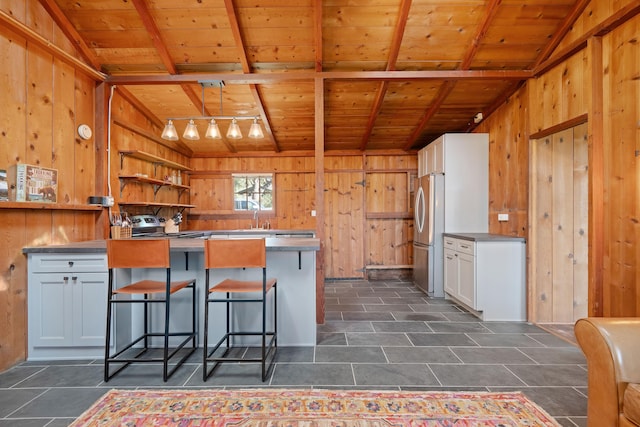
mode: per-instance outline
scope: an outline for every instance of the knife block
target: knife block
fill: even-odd
[[[179,231],[179,225],[175,223],[173,219],[170,219],[165,222],[164,228],[164,232],[167,233],[178,233]]]

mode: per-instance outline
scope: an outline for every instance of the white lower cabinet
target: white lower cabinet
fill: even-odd
[[[106,307],[108,276],[105,254],[30,254],[28,269],[28,360],[77,359],[103,357],[106,327]]]
[[[444,288],[447,296],[462,304],[481,319],[487,321],[526,321],[525,265],[525,244],[523,239],[491,235],[482,233],[475,235],[476,241],[448,236],[444,236]]]

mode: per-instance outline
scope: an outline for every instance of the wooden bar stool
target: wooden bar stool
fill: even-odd
[[[266,266],[266,248],[264,239],[210,239],[205,241],[205,254],[204,258],[205,274],[205,304],[203,370],[203,380],[206,381],[220,363],[227,362],[246,362],[261,363],[262,371],[262,382],[266,380],[267,372],[271,369],[277,348],[277,281],[274,277],[267,279]],[[233,304],[244,304],[247,303],[261,303],[261,331],[256,330],[248,331],[235,331],[231,326],[230,312]],[[208,346],[209,306],[213,303],[224,303],[226,307],[226,332],[210,352]],[[234,336],[261,336],[261,357],[255,358],[229,356],[229,352],[232,348]],[[262,269],[262,276],[260,280],[239,280],[227,278],[219,282],[214,286],[210,286],[210,270],[223,268],[244,269]],[[273,289],[273,329],[267,332],[267,296]],[[224,342],[226,347],[222,355],[213,356]],[[245,310],[236,313],[238,318],[248,314],[250,310]],[[245,295],[241,297],[233,295],[252,293],[256,296]],[[224,294],[224,297],[213,297],[212,294]],[[207,366],[209,361],[214,363],[210,370]],[[267,370],[267,361],[270,355],[271,359]],[[267,344],[268,335],[270,339]]]
[[[163,381],[167,381],[175,371],[197,348],[196,322],[196,302],[195,279],[171,281],[170,254],[169,239],[148,239],[134,240],[127,239],[123,240],[107,240],[108,286],[107,326],[105,347],[104,378],[105,382],[131,363],[163,362]],[[141,335],[121,349],[115,349],[115,354],[110,354],[112,319],[115,306],[123,304],[142,304],[144,309],[144,329]],[[191,309],[192,331],[170,332],[171,303],[172,295],[185,288],[192,288],[192,305]],[[144,279],[116,287],[115,269],[166,269],[166,280],[162,281]],[[150,305],[164,305],[164,323],[162,332],[150,331]],[[163,337],[162,357],[142,357],[150,348],[150,337]],[[169,361],[190,341],[192,341],[191,349],[169,371]],[[169,349],[170,337],[185,337],[175,348]],[[142,341],[144,346],[133,349],[133,356],[123,354]],[[123,364],[111,374],[109,367],[112,363]],[[142,295],[142,298],[132,298],[136,295]]]

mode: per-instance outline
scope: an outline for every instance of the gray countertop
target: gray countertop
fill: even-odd
[[[443,236],[448,237],[457,238],[477,242],[481,242],[485,241],[489,242],[502,241],[519,241],[524,243],[527,240],[523,237],[496,234],[486,233],[443,233]]]
[[[23,248],[23,253],[27,254],[32,253],[102,253],[106,252],[106,240],[89,240],[91,241],[72,242],[64,244],[50,245]],[[267,251],[315,251],[319,250],[320,244],[318,238],[278,237],[266,237],[266,243]],[[200,238],[169,238],[171,251],[188,252],[202,252],[204,249],[204,239]]]

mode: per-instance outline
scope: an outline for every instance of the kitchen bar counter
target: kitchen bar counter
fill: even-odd
[[[28,258],[28,360],[103,358],[106,311],[107,279],[106,240],[94,240],[64,244],[22,248]],[[278,237],[266,237],[267,253],[267,275],[278,279],[278,344],[285,346],[313,346],[316,342],[316,252],[320,246],[318,238]],[[170,238],[172,280],[196,279],[197,295],[199,342],[202,342],[203,301],[205,290],[204,253],[204,238]],[[117,316],[115,328],[115,345],[139,334],[142,316],[142,307],[135,307]],[[186,330],[189,322],[190,298],[177,294],[171,308],[177,312],[172,318],[172,328]],[[254,330],[260,322],[259,310],[248,304],[245,308],[232,312],[233,323]],[[118,270],[117,280],[122,282],[146,278],[165,280],[164,270]],[[242,279],[255,279],[253,269],[212,270],[211,284],[227,277]],[[225,307],[217,307],[210,317],[211,341],[215,342],[224,329]],[[152,323],[157,327],[163,323],[162,310],[151,310]],[[240,236],[216,235],[207,238],[246,238],[254,236],[246,233]],[[243,339],[245,345],[256,344]]]
[[[75,242],[63,244],[27,247],[23,248],[23,253],[27,254],[34,253],[49,253],[53,254],[60,253],[106,253],[106,240],[91,240],[89,241]],[[305,238],[293,237],[267,237],[266,240],[267,251],[315,251],[319,250],[319,239],[306,237]],[[170,244],[172,251],[191,252],[202,252],[204,249],[204,238],[174,238],[167,236],[167,238],[171,239]],[[249,238],[250,234],[245,237],[239,236],[236,238]]]

